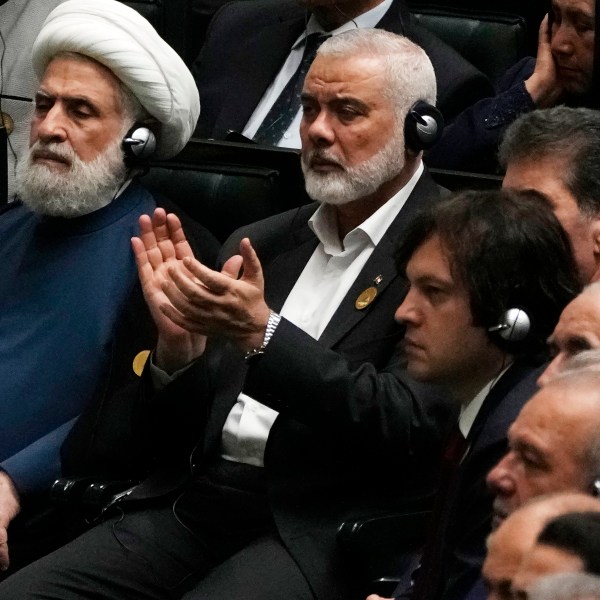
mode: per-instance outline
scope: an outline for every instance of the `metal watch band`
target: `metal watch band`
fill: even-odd
[[[245,360],[248,360],[255,356],[263,354],[277,327],[281,319],[281,316],[273,311],[270,311],[269,319],[268,320],[263,341],[260,347],[249,350],[244,356]]]

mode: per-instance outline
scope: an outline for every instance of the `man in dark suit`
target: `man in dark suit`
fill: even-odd
[[[131,472],[139,458],[138,474],[150,476],[115,505],[120,517],[109,511],[105,521],[62,549],[9,578],[0,588],[0,596],[22,598],[55,594],[64,599],[94,594],[104,598],[313,598],[351,598],[357,596],[356,576],[336,548],[336,528],[344,519],[409,503],[419,507],[434,485],[439,424],[430,420],[435,398],[424,407],[417,384],[409,384],[400,364],[398,344],[404,332],[392,317],[406,286],[392,259],[396,242],[417,210],[436,200],[440,192],[422,166],[414,111],[425,111],[420,120],[434,119],[426,103],[435,99],[435,76],[427,55],[409,40],[381,30],[361,30],[334,37],[323,44],[306,80],[303,95],[303,165],[309,193],[320,202],[253,225],[238,233],[225,249],[224,258],[234,252],[218,273],[194,260],[177,219],[160,211],[141,220],[141,237],[134,242],[144,293],[161,334],[141,392],[102,404],[78,423],[87,435],[73,435],[63,454],[72,472]],[[403,473],[402,482],[386,476],[390,469]],[[128,434],[116,440],[115,428]]]
[[[438,204],[434,209],[416,219],[407,232],[398,256],[411,286],[395,317],[407,326],[404,340],[408,372],[417,380],[436,383],[447,388],[460,408],[460,417],[449,440],[442,469],[442,482],[433,514],[429,536],[414,584],[404,595],[421,600],[462,599],[477,578],[485,553],[485,540],[491,529],[492,497],[484,482],[487,473],[505,451],[507,429],[536,388],[536,381],[545,353],[545,341],[563,309],[579,288],[568,241],[548,203],[535,193],[495,192],[467,192]]]
[[[203,49],[192,69],[202,100],[202,112],[196,131],[197,136],[222,139],[230,129],[254,138],[260,124],[300,62],[307,36],[318,31],[332,35],[354,28],[376,27],[406,36],[424,49],[432,62],[437,80],[438,106],[447,120],[481,98],[494,93],[487,78],[454,50],[428,31],[411,22],[404,0],[279,0],[255,0],[251,2],[232,2],[221,9],[212,20]],[[276,145],[299,148],[298,126],[300,118],[296,104],[292,109],[295,117]]]

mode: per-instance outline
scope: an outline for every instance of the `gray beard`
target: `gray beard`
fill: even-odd
[[[115,196],[119,188],[125,181],[127,174],[120,136],[92,161],[86,162],[80,159],[71,147],[65,143],[55,143],[43,144],[38,140],[19,161],[16,170],[16,188],[18,197],[34,212],[51,216],[71,218],[91,213],[109,204]],[[44,164],[34,164],[32,157],[34,152],[40,148],[70,160],[70,169],[66,172],[58,172]]]
[[[302,156],[302,169],[304,174],[306,190],[308,194],[312,199],[322,203],[334,205],[343,205],[369,196],[376,192],[382,185],[400,173],[405,163],[404,153],[405,147],[403,133],[393,135],[388,143],[369,159],[361,164],[354,166],[344,166],[336,156],[330,155],[326,149],[316,149]],[[314,156],[333,161],[342,167],[344,171],[323,173],[314,171],[309,165]]]

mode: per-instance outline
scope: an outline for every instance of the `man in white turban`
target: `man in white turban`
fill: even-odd
[[[163,215],[156,199],[135,180],[141,160],[150,156],[171,157],[181,150],[191,135],[200,111],[199,98],[192,76],[178,55],[164,42],[148,22],[134,10],[114,0],[67,0],[50,13],[33,46],[33,68],[40,79],[31,126],[30,149],[17,166],[18,201],[9,204],[0,216],[0,516],[0,568],[8,568],[7,528],[22,507],[22,514],[9,531],[12,541],[19,541],[19,523],[28,513],[28,501],[47,488],[61,472],[59,448],[81,411],[137,377],[145,355],[137,353],[153,346],[155,334],[141,294],[129,238],[138,233],[138,219],[145,213]],[[217,243],[208,231],[193,231],[200,255],[209,263],[216,257]],[[177,208],[163,200],[159,203],[170,211]],[[185,223],[190,232],[198,225]]]

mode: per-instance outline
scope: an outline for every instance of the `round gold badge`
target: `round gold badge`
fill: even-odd
[[[377,295],[377,289],[374,287],[369,287],[362,292],[358,297],[355,303],[355,308],[358,310],[362,310],[368,306],[374,300]]]
[[[133,365],[132,365],[134,373],[139,377],[141,377],[144,367],[151,352],[150,350],[143,350],[137,354],[133,360]]]
[[[4,112],[0,112],[0,118],[7,132],[7,135],[10,135],[14,129],[14,121],[13,119],[8,113]]]

